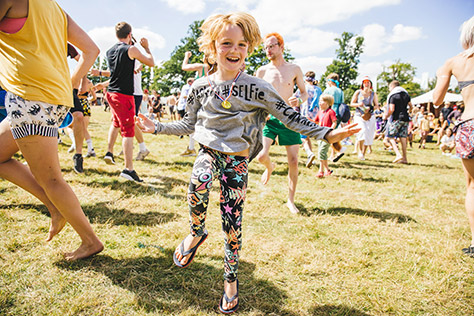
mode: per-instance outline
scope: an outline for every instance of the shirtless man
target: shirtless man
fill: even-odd
[[[176,121],[176,109],[177,101],[176,92],[174,92],[167,98],[166,102],[169,109],[170,115],[170,117],[172,121]]]
[[[288,101],[288,104],[298,110],[301,103],[307,100],[308,96],[306,91],[303,73],[300,67],[284,60],[283,54],[284,50],[284,41],[280,34],[276,33],[271,33],[265,36],[264,45],[267,57],[270,61],[270,63],[259,68],[256,73],[256,76],[270,82],[283,99]],[[271,174],[275,167],[275,164],[271,162],[269,154],[270,147],[278,135],[279,144],[286,147],[289,170],[288,174],[289,192],[287,206],[292,213],[298,213],[299,211],[295,205],[294,200],[298,176],[298,153],[301,142],[300,134],[292,131],[287,128],[277,119],[271,115],[263,131],[263,148],[257,157],[258,161],[264,165],[266,169],[261,178],[263,184],[268,183]],[[300,99],[297,98],[293,95],[295,83],[300,91]]]

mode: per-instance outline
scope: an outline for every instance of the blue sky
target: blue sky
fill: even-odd
[[[132,1],[117,0],[56,0],[67,13],[94,39],[103,53],[116,42],[113,27],[119,21],[129,22],[132,26],[135,37],[148,37],[156,61],[168,60],[173,50],[187,33],[188,27],[193,21],[203,19],[214,13],[226,13],[236,11],[244,11],[252,14],[257,20],[263,35],[270,32],[278,32],[283,35],[287,46],[304,72],[314,70],[319,78],[335,55],[336,43],[333,39],[345,31],[364,36],[366,43],[359,67],[360,76],[368,75],[374,79],[382,71],[382,67],[393,64],[397,60],[410,63],[417,68],[416,80],[424,85],[428,78],[433,78],[437,68],[441,66],[446,59],[462,51],[459,41],[459,32],[460,24],[474,15],[474,0],[333,0],[329,1],[311,0],[243,0],[239,1],[225,0],[139,0]]]

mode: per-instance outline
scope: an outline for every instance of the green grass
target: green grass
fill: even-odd
[[[272,147],[272,159],[278,164],[269,184],[263,188],[258,182],[263,169],[256,161],[250,164],[248,193],[244,213],[240,274],[240,315],[474,315],[474,259],[462,255],[461,248],[468,246],[470,234],[464,208],[465,185],[460,160],[442,156],[431,142],[426,150],[408,149],[409,165],[392,165],[393,154],[382,149],[379,141],[366,161],[359,161],[355,155],[345,156],[339,163],[330,165],[335,175],[321,180],[316,178],[316,168],[304,168],[305,154],[300,150],[300,172],[296,202],[302,213],[293,216],[286,208],[287,188],[286,151],[281,147]],[[71,263],[63,260],[61,254],[79,247],[79,238],[69,225],[50,243],[44,242],[49,226],[48,210],[35,198],[6,181],[0,181],[0,315],[218,315],[217,305],[222,292],[223,248],[217,189],[213,189],[207,220],[209,235],[189,269],[179,269],[172,263],[172,251],[188,233],[187,188],[194,157],[179,157],[188,143],[185,137],[145,135],[151,153],[144,162],[135,162],[136,171],[146,181],[142,184],[130,183],[119,177],[124,162],[119,155],[116,166],[106,165],[101,158],[105,152],[110,114],[94,107],[90,130],[99,157],[84,159],[85,175],[76,175],[72,169],[72,155],[66,152],[70,141],[65,135],[59,152],[64,175],[81,201],[84,210],[106,249],[94,258]],[[114,151],[120,152],[120,143]]]

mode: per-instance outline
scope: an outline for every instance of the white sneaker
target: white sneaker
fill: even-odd
[[[91,149],[93,150],[86,152],[88,153],[84,156],[87,157],[96,157],[96,154],[94,148]]]
[[[196,156],[196,153],[194,149],[192,150],[191,151],[188,147],[184,152],[179,155],[182,156]]]
[[[140,160],[144,160],[145,158],[150,152],[147,148],[145,151],[139,151],[135,159],[135,160],[140,161]]]
[[[305,165],[307,168],[311,168],[311,167],[313,164],[316,157],[315,156],[312,152],[308,157]]]

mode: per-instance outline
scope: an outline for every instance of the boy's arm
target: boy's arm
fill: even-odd
[[[266,96],[266,100],[264,104],[265,109],[283,123],[287,127],[292,130],[301,134],[318,139],[325,139],[331,143],[339,141],[360,131],[360,128],[357,128],[357,124],[352,124],[332,132],[331,128],[319,126],[309,120],[296,111],[290,106],[284,102],[284,101],[272,86],[265,82],[267,88],[265,92]]]

